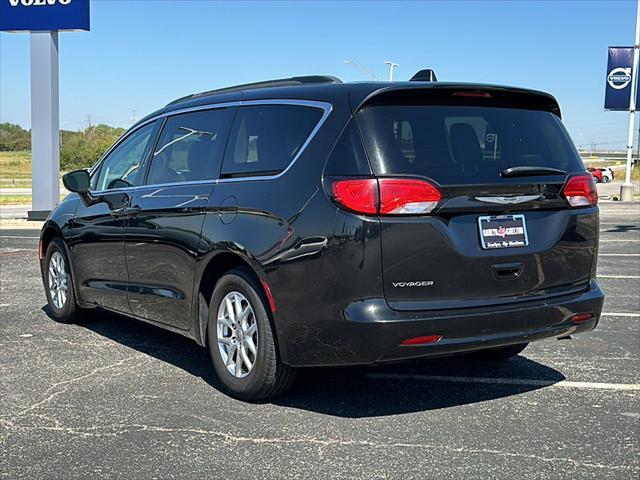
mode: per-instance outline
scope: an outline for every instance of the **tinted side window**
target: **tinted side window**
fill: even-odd
[[[131,133],[114,148],[102,162],[98,170],[91,180],[91,189],[99,191],[138,185],[142,183],[144,170],[143,163],[154,139],[158,122],[154,122]]]
[[[231,133],[223,164],[222,176],[262,175],[279,173],[287,167],[296,156],[316,125],[322,117],[323,111],[317,108],[291,105],[260,105],[240,107]]]
[[[371,171],[357,126],[353,120],[344,131],[336,145],[329,159],[325,168],[325,175],[334,176],[369,175]]]
[[[152,159],[147,184],[158,184],[213,179],[217,178],[234,110],[227,108],[188,113],[172,116],[167,119]]]

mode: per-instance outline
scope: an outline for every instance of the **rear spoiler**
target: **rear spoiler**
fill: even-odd
[[[516,108],[549,111],[561,119],[561,112],[557,101],[552,95],[539,91],[510,87],[478,84],[440,83],[429,83],[413,79],[409,82],[398,82],[378,89],[359,99],[352,91],[351,104],[355,113],[366,105],[381,104],[407,104],[444,105],[487,106],[509,108]],[[415,77],[423,72],[433,72],[429,69],[417,73]]]

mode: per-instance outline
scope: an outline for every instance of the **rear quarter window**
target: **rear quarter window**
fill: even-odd
[[[551,167],[573,172],[583,171],[584,167],[558,116],[546,111],[488,107],[462,106],[386,105],[364,107],[357,115],[365,145],[374,173],[378,175],[417,175],[429,177],[443,185],[451,185],[477,183],[492,183],[504,181],[499,174],[506,168],[518,166]]]
[[[228,143],[222,168],[222,177],[265,175],[274,174],[284,171],[298,154],[323,115],[323,110],[318,108],[293,105],[256,105],[239,108]]]
[[[325,169],[325,175],[334,176],[370,175],[371,171],[364,149],[360,135],[355,121],[351,121],[340,137],[333,150],[327,162]]]

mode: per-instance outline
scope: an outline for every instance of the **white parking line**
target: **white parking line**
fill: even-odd
[[[640,242],[640,239],[602,239],[602,237],[599,241],[602,243],[603,242],[633,242],[637,243]]]
[[[1,235],[0,238],[7,239],[13,238],[18,239],[34,239],[38,240],[39,238],[40,237],[32,236],[21,236],[5,235]]]
[[[24,251],[37,251],[37,249],[33,249],[15,248],[9,248],[7,249],[0,249],[0,253],[14,253]]]
[[[640,253],[599,253],[598,256],[601,257],[603,256],[608,257],[619,257],[617,256],[624,257],[635,257],[640,256]]]
[[[597,277],[600,278],[621,279],[636,279],[640,278],[640,275],[602,275],[598,274]]]
[[[640,313],[614,313],[604,312],[600,315],[603,316],[610,316],[629,317],[640,317]]]
[[[517,385],[547,387],[573,388],[582,389],[610,390],[623,391],[640,391],[640,384],[599,383],[593,382],[580,382],[563,380],[557,381],[532,379],[512,378],[469,377],[413,374],[370,373],[364,377],[375,379],[433,381],[449,382],[456,383],[471,383],[505,385]]]

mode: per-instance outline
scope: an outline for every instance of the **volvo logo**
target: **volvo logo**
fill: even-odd
[[[614,89],[619,90],[623,89],[628,86],[631,81],[631,68],[619,67],[610,71],[607,77],[607,81],[610,87]]]
[[[12,7],[16,7],[20,4],[25,7],[32,6],[43,6],[50,5],[48,6],[54,5],[57,3],[62,5],[66,5],[70,4],[72,0],[9,0],[9,2]]]

